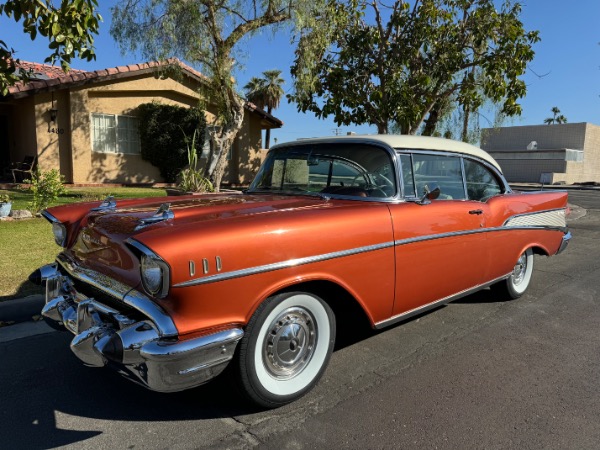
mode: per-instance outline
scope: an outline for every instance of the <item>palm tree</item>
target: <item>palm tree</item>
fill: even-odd
[[[246,92],[246,100],[254,104],[259,108],[264,109],[265,104],[264,99],[264,79],[256,77],[252,77],[249,81],[243,88]]]
[[[549,125],[552,124],[558,124],[567,123],[567,119],[564,115],[560,114],[560,111],[558,107],[553,107],[552,106],[551,111],[553,113],[553,117],[551,117],[544,119],[544,123]]]
[[[559,124],[567,123],[567,118],[565,116],[561,114],[556,117],[556,123]]]
[[[280,105],[280,101],[284,93],[282,86],[285,80],[281,76],[281,70],[268,70],[263,72],[263,78],[252,77],[248,83],[244,87],[246,94],[247,100],[253,103],[258,107],[262,109],[266,109],[269,114]],[[267,150],[270,146],[270,129],[266,129],[265,147]]]

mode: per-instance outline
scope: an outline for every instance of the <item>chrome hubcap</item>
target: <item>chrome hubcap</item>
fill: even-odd
[[[514,285],[518,285],[523,282],[527,268],[527,257],[525,253],[520,256],[520,257],[515,266],[513,270],[512,276]]]
[[[265,367],[272,376],[279,379],[290,379],[299,374],[308,364],[313,354],[317,338],[317,325],[311,313],[302,307],[292,307],[279,314],[270,324],[263,343],[263,359]]]

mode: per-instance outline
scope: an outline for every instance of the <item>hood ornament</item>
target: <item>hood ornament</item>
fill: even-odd
[[[90,211],[99,211],[112,210],[116,209],[116,202],[113,195],[108,195],[104,200],[99,206],[91,209]]]
[[[149,225],[160,222],[175,218],[174,217],[174,213],[170,208],[171,203],[162,203],[154,215],[148,218],[141,219],[139,225],[134,229],[137,231]]]

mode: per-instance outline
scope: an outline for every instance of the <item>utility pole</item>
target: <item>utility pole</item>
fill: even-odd
[[[342,129],[340,128],[336,128],[332,129],[334,135],[336,136],[340,136],[342,133]]]

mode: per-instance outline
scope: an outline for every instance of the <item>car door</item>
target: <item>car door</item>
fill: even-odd
[[[399,155],[401,164],[404,196],[408,201],[390,205],[395,245],[396,269],[396,290],[392,317],[402,316],[425,306],[437,303],[482,284],[485,280],[488,262],[485,232],[486,206],[481,202],[468,199],[461,156],[421,152],[403,153]],[[417,201],[424,189],[432,189],[437,184],[441,190],[440,197],[429,202]]]

